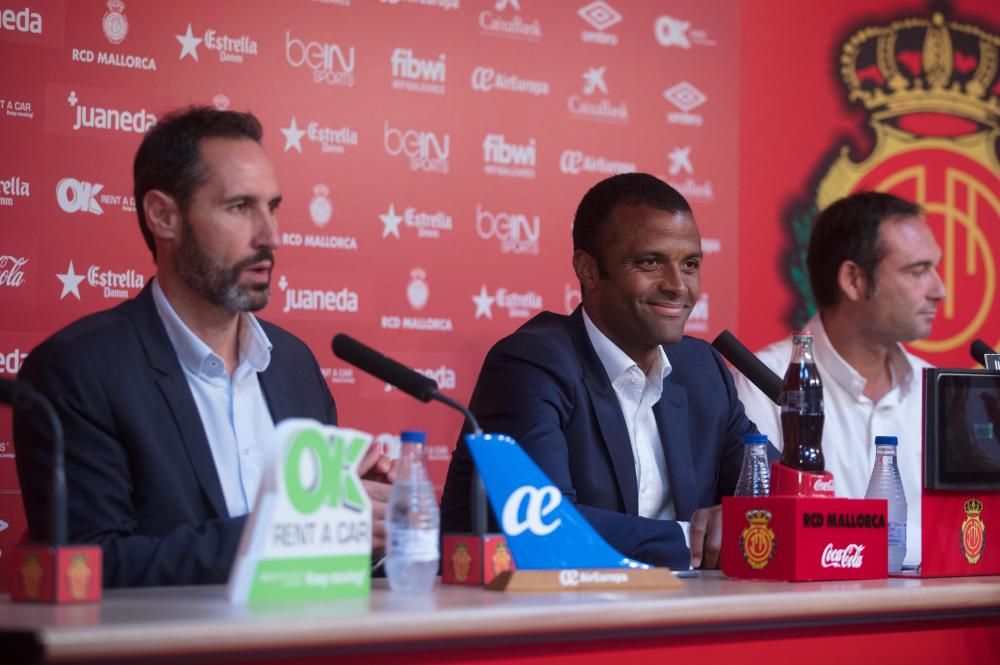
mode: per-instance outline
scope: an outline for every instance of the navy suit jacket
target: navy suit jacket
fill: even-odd
[[[245,517],[229,518],[212,454],[191,392],[147,286],[136,298],[79,320],[55,334],[32,351],[19,374],[53,402],[65,430],[69,536],[72,543],[98,543],[103,549],[105,586],[118,586],[225,583],[242,533]],[[337,409],[313,355],[302,341],[277,326],[260,321],[273,346],[269,367],[257,375],[274,422],[290,417],[307,417],[335,425]],[[15,414],[14,427],[17,466],[31,537],[38,542],[47,539],[52,465],[51,438],[46,422],[33,410]]]
[[[495,345],[487,355],[469,406],[485,430],[512,435],[606,540],[625,555],[647,563],[687,569],[691,559],[681,528],[676,522],[639,517],[636,470],[627,428],[609,377],[587,335],[580,307],[570,317],[544,312]],[[742,461],[742,435],[757,430],[745,415],[724,360],[709,344],[686,336],[679,343],[663,346],[673,370],[664,381],[662,399],[653,407],[665,456],[670,491],[678,520],[689,521],[695,509],[712,506],[734,491]],[[463,436],[455,447],[442,499],[442,523],[444,531],[467,531],[470,526],[470,484],[472,464]]]

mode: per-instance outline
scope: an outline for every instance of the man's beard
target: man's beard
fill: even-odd
[[[185,221],[182,227],[182,237],[175,259],[175,270],[188,287],[209,302],[233,312],[255,312],[266,306],[270,295],[269,284],[239,285],[240,274],[248,267],[263,261],[274,263],[273,250],[266,247],[228,268],[220,264],[202,250],[194,234],[192,227]]]

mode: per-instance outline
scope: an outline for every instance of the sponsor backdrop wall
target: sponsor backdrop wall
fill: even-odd
[[[608,174],[642,169],[668,180],[689,197],[701,226],[705,259],[702,296],[688,324],[689,334],[710,338],[725,327],[741,332],[754,347],[782,335],[806,309],[784,255],[797,250],[790,220],[806,219],[831,155],[850,139],[855,162],[872,147],[860,101],[849,102],[839,69],[842,46],[856,30],[903,16],[930,20],[931,8],[920,2],[840,3],[536,0],[298,0],[291,2],[135,2],[131,0],[0,0],[0,375],[13,377],[31,349],[48,334],[79,317],[134,296],[155,272],[138,230],[131,193],[131,160],[143,132],[170,108],[196,103],[256,112],[265,126],[264,145],[275,161],[285,198],[279,214],[284,247],[278,253],[271,304],[260,315],[292,330],[311,344],[337,401],[344,424],[370,431],[391,451],[401,428],[427,429],[433,477],[441,482],[461,420],[437,405],[424,406],[338,361],[328,348],[333,333],[347,332],[434,377],[448,394],[466,402],[488,346],[543,309],[569,313],[580,301],[569,263],[572,212],[586,189]],[[14,469],[9,410],[0,411],[0,552],[24,529]],[[981,97],[980,167],[977,176],[996,197],[996,89],[992,80]],[[966,1],[951,12],[993,35],[998,11],[991,3]],[[989,239],[973,243],[981,273],[996,243],[995,205]],[[996,36],[979,57],[974,38],[962,56],[996,62]],[[984,284],[955,277],[954,302]]]

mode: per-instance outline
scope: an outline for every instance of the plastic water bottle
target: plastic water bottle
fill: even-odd
[[[391,491],[388,506],[386,572],[391,590],[405,592],[429,592],[433,586],[438,570],[440,556],[439,543],[440,513],[432,484],[429,479],[423,457],[426,434],[419,431],[403,431],[401,435],[402,448],[397,477]]]
[[[743,438],[743,459],[740,474],[735,491],[735,496],[769,496],[769,465],[767,455],[768,438],[764,434],[745,434]]]
[[[906,535],[907,505],[901,477],[897,464],[897,451],[898,439],[894,436],[875,436],[876,457],[874,467],[865,498],[885,498],[888,503],[888,572],[897,572],[901,570],[906,551]]]

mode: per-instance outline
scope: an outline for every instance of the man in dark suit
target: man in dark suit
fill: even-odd
[[[193,107],[166,117],[144,137],[134,163],[135,193],[140,228],[157,264],[156,276],[137,297],[117,307],[85,317],[52,336],[31,353],[20,374],[53,402],[65,429],[70,541],[100,544],[103,551],[106,586],[220,583],[226,580],[262,475],[270,436],[277,422],[289,417],[306,417],[336,425],[337,415],[332,396],[308,347],[293,335],[252,315],[268,303],[271,272],[279,239],[275,213],[281,198],[273,167],[260,145],[261,125],[253,115]],[[15,417],[16,460],[32,539],[46,540],[51,493],[51,437],[44,422],[29,412]],[[389,461],[373,453],[360,465],[374,506],[374,545],[384,543],[384,510],[388,492]]]
[[[689,206],[680,193],[648,174],[624,174],[599,182],[582,199],[573,224],[574,268],[581,284],[582,304],[569,317],[543,312],[494,346],[488,354],[469,405],[486,430],[512,435],[607,541],[626,555],[644,562],[678,568],[718,566],[721,543],[721,497],[734,491],[742,459],[742,435],[756,430],[743,411],[724,361],[706,342],[683,336],[684,325],[700,294],[701,239]],[[442,502],[443,530],[468,530],[472,462],[463,440],[459,440],[450,465]]]

